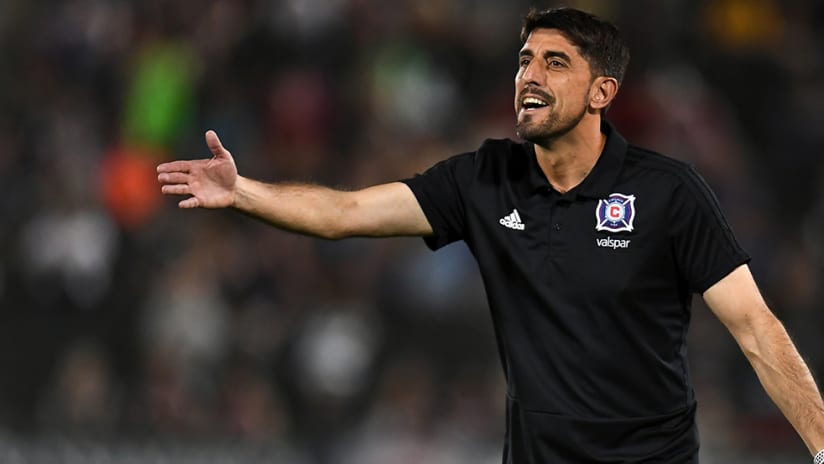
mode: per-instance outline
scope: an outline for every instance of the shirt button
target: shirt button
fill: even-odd
[[[561,224],[560,223],[556,223],[553,225],[553,229],[556,231],[560,231],[562,228]]]

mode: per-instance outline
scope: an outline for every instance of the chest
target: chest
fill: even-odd
[[[562,284],[569,289],[591,294],[602,292],[607,295],[656,286],[661,282],[671,282],[674,269],[668,226],[668,209],[659,197],[642,189],[622,188],[603,198],[565,197],[549,194],[518,196],[509,192],[491,191],[479,196],[470,207],[471,225],[468,242],[479,261],[483,272],[505,275],[520,275],[539,284]]]

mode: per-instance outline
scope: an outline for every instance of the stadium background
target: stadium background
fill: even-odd
[[[203,131],[216,128],[244,174],[263,180],[294,179],[355,187],[407,177],[446,156],[476,148],[484,138],[512,136],[512,90],[520,18],[530,4],[524,1],[232,0],[86,0],[0,2],[0,357],[0,462],[72,462],[499,463],[503,429],[503,383],[486,304],[474,264],[462,244],[432,254],[416,239],[322,241],[282,233],[233,212],[180,211],[158,192],[153,166],[171,158],[204,155]],[[753,257],[752,267],[764,291],[814,370],[823,373],[824,191],[824,3],[813,0],[568,1],[618,22],[631,44],[633,56],[626,82],[609,117],[630,140],[695,164],[714,187],[738,235]],[[768,399],[732,339],[700,303],[694,309],[690,347],[699,401],[704,463],[808,462],[804,447]]]

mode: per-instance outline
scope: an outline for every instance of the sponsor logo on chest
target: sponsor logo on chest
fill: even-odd
[[[619,249],[620,248],[629,248],[631,240],[614,239],[611,237],[596,239],[596,244],[598,247],[605,248]]]
[[[610,232],[614,233],[625,232],[632,232],[634,229],[634,221],[636,212],[635,205],[636,196],[619,193],[611,193],[608,198],[599,200],[595,210],[596,220],[595,230],[599,232]],[[631,240],[627,239],[615,239],[610,236],[603,238],[596,238],[596,245],[601,248],[622,249],[629,248]]]

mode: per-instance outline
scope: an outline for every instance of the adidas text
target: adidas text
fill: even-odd
[[[631,240],[617,240],[610,237],[605,238],[596,239],[596,243],[598,247],[605,248],[609,248],[616,249],[621,248],[625,249],[629,247]]]

